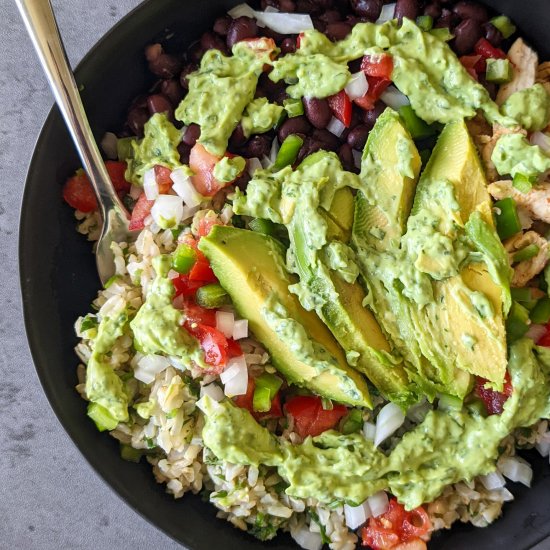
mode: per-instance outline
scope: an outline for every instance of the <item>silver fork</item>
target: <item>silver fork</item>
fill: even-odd
[[[51,5],[50,0],[15,0],[37,53],[59,108],[75,144],[80,158],[93,186],[97,198],[102,219],[102,229],[96,251],[96,263],[99,277],[103,285],[115,272],[114,257],[110,247],[113,241],[131,241],[136,238],[129,228],[129,215],[113,187],[93,135],[70,67]]]

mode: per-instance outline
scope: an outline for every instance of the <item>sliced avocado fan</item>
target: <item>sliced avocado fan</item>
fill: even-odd
[[[348,366],[344,354],[331,334],[314,312],[304,310],[297,297],[289,291],[289,287],[298,281],[285,269],[284,249],[280,243],[271,237],[251,231],[224,226],[214,226],[208,236],[201,239],[199,247],[208,259],[220,283],[229,294],[238,313],[249,322],[249,326],[254,335],[270,352],[273,365],[291,382],[324,397],[353,406],[371,407],[368,385],[360,374]]]
[[[405,358],[410,377],[429,394],[440,391],[463,397],[471,386],[469,373],[484,377],[498,386],[502,384],[507,362],[504,317],[509,307],[509,271],[503,248],[495,232],[484,174],[464,122],[452,122],[445,127],[414,193],[414,177],[418,156],[411,139],[405,146],[404,130],[397,114],[388,110],[379,119],[366,144],[361,173],[362,187],[356,198],[356,211],[352,238],[362,275],[369,290],[370,304],[380,324]]]

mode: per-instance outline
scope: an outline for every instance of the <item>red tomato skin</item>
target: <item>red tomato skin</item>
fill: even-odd
[[[352,116],[352,103],[344,89],[339,92],[339,93],[327,98],[329,105],[334,116],[339,120],[347,127],[350,125]]]
[[[253,399],[255,388],[255,378],[249,377],[246,394],[234,397],[233,399],[235,404],[239,407],[248,410],[256,420],[264,420],[272,418],[279,418],[283,416],[279,391],[272,400],[272,405],[269,411],[262,413],[253,410]]]
[[[502,50],[493,46],[489,41],[482,37],[476,44],[474,50],[477,55],[481,55],[485,59],[493,58],[496,59],[506,59],[506,53]]]
[[[186,299],[183,303],[183,311],[186,318],[186,322],[193,324],[198,324],[214,328],[216,327],[216,314],[215,310],[203,308],[197,304],[191,299]]]
[[[228,354],[230,358],[237,357],[241,356],[243,353],[242,349],[239,343],[230,337],[228,340],[227,338],[228,348]],[[215,311],[214,313],[214,323],[215,321]]]
[[[62,192],[64,200],[72,207],[86,213],[96,210],[98,206],[96,197],[87,175],[82,171],[77,173],[66,181]]]
[[[392,81],[383,78],[373,77],[367,77],[369,84],[369,91],[361,98],[354,99],[354,102],[360,107],[365,110],[370,110],[374,109],[376,103],[384,91]]]
[[[537,342],[537,345],[545,347],[550,347],[550,324],[549,322],[546,326],[546,333],[541,336]]]
[[[189,273],[189,281],[200,281],[205,283],[214,283],[218,281],[211,267],[207,260],[199,258],[191,269]]]
[[[210,326],[194,323],[186,320],[184,326],[187,331],[197,338],[205,356],[205,362],[216,369],[209,372],[216,373],[221,372],[227,363],[227,340],[223,334],[215,328]]]
[[[391,76],[393,71],[393,59],[391,55],[387,54],[378,54],[368,55],[368,54],[363,57],[361,64],[361,69],[367,76],[383,78],[384,79],[391,80]]]
[[[175,295],[176,297],[182,295],[186,297],[194,297],[198,289],[208,283],[200,281],[189,281],[188,275],[180,275],[172,280],[172,282],[176,291]]]
[[[512,395],[513,389],[509,373],[506,372],[504,380],[504,386],[502,392],[495,391],[489,388],[485,388],[484,386],[488,381],[485,379],[480,377],[476,377],[476,387],[475,391],[479,397],[483,400],[489,415],[497,414],[498,415],[502,414],[504,405],[508,399]]]
[[[105,164],[107,171],[115,189],[119,195],[119,196],[123,196],[129,192],[131,185],[125,178],[125,173],[127,166],[126,162],[119,161],[107,160]]]
[[[171,176],[172,170],[164,166],[160,165],[155,165],[154,167],[155,179],[158,186],[163,186],[163,189],[170,189],[173,183],[170,176]]]
[[[303,438],[310,436],[314,437],[336,426],[339,421],[347,412],[346,406],[335,404],[332,410],[323,410],[321,398],[314,396],[296,396],[287,401],[285,405],[287,413],[291,415],[294,419],[295,431]]]
[[[191,178],[193,184],[196,190],[204,196],[212,196],[216,194],[218,190],[225,185],[214,178],[213,171],[216,164],[221,158],[211,154],[206,150],[202,144],[196,143],[190,151],[189,165],[194,174]]]
[[[149,216],[154,203],[154,200],[148,200],[144,192],[142,192],[133,208],[129,225],[129,229],[133,231],[136,230],[142,230],[144,227],[144,220]]]
[[[214,218],[205,219],[207,218],[201,218],[199,221],[197,231],[199,237],[207,236],[210,232],[213,226],[218,225],[223,225],[220,219]]]

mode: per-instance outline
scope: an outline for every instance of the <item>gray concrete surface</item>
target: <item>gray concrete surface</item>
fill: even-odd
[[[35,140],[53,101],[13,0],[0,0],[0,227],[0,546],[1,550],[57,550],[61,548],[75,550],[112,550],[176,549],[181,547],[143,520],[116,496],[91,469],[65,433],[49,407],[34,370],[25,337],[19,295],[17,260],[17,229],[20,204],[27,167]],[[74,64],[120,18],[138,4],[140,0],[56,0],[54,4],[69,56]]]

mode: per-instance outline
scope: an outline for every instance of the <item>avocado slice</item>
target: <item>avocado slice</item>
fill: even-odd
[[[297,297],[289,291],[289,286],[296,283],[296,278],[285,270],[284,249],[280,243],[271,237],[247,230],[224,226],[214,226],[208,236],[202,238],[199,247],[209,260],[214,272],[231,298],[238,313],[249,321],[250,328],[254,335],[270,352],[273,364],[289,381],[327,398],[354,406],[372,407],[367,383],[360,374],[347,365],[344,354],[331,334],[314,312],[303,310]]]

